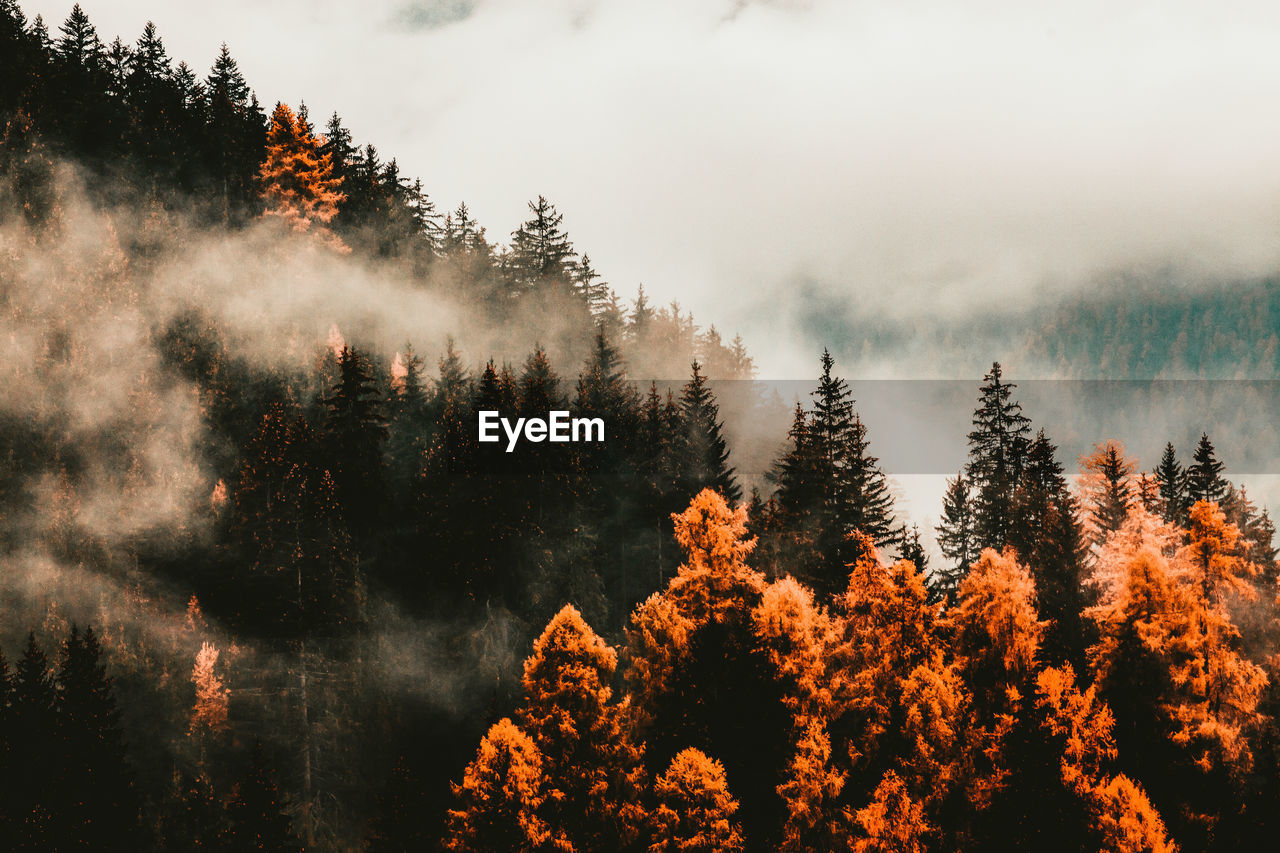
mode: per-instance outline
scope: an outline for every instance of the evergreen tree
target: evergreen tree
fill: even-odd
[[[324,449],[327,466],[332,474],[343,515],[361,547],[366,547],[381,514],[385,511],[387,498],[383,454],[388,438],[388,430],[379,393],[374,383],[368,359],[356,349],[344,347],[339,354],[337,381],[324,399],[325,415],[320,441]]]
[[[962,470],[953,478],[948,479],[943,501],[942,519],[936,529],[940,549],[950,564],[935,571],[930,577],[930,587],[934,600],[945,601],[949,605],[955,603],[961,581],[979,555],[979,549],[972,508],[969,483]]]
[[[567,235],[562,229],[563,216],[544,196],[539,196],[536,202],[529,202],[528,206],[532,216],[512,233],[510,250],[505,260],[505,266],[515,292],[520,293],[530,291],[544,284],[566,287],[570,281],[575,253]]]
[[[1216,457],[1214,448],[1207,434],[1202,434],[1193,456],[1193,464],[1186,469],[1185,479],[1188,508],[1194,503],[1202,501],[1220,504],[1228,494],[1229,484],[1222,475],[1224,465]]]
[[[879,467],[877,458],[869,454],[865,426],[856,413],[847,435],[847,447],[844,452],[844,466],[840,472],[837,487],[844,495],[845,512],[842,528],[861,532],[880,546],[900,543],[900,532],[894,521],[893,501],[885,475]]]
[[[1183,526],[1186,522],[1186,513],[1189,507],[1185,490],[1186,486],[1185,473],[1178,461],[1173,443],[1167,442],[1159,464],[1153,473],[1158,483],[1158,490],[1160,501],[1160,516],[1167,523]]]
[[[261,742],[255,742],[247,771],[236,785],[226,809],[228,824],[222,841],[229,850],[268,850],[286,853],[303,849],[295,833],[273,771],[267,760]]]
[[[1037,613],[1047,622],[1042,638],[1042,657],[1051,665],[1068,664],[1083,668],[1085,649],[1088,643],[1083,612],[1088,602],[1084,586],[1084,550],[1083,533],[1077,521],[1078,509],[1056,457],[1056,448],[1041,429],[1028,450],[1025,472],[1015,497],[1014,510],[1016,521],[1010,530],[1010,544],[1031,573],[1035,584]],[[1116,494],[1110,481],[1103,481],[1108,485],[1103,495],[1112,497]],[[1120,455],[1105,457],[1113,462],[1123,459],[1122,449]]]
[[[60,826],[66,801],[64,761],[66,756],[58,725],[56,684],[47,658],[36,642],[34,634],[29,632],[23,654],[14,668],[10,734],[12,768],[25,768],[22,777],[4,773],[5,811],[10,815],[12,846],[16,849],[52,849],[60,843]]]
[[[57,57],[66,64],[84,70],[96,70],[102,61],[103,47],[96,30],[81,7],[77,2],[68,17],[60,27],[61,37],[57,40],[55,49]]]
[[[63,768],[60,796],[66,804],[59,816],[57,828],[67,845],[99,849],[137,844],[139,828],[139,806],[127,760],[123,734],[110,678],[106,674],[97,637],[90,626],[82,636],[74,624],[63,648],[57,684],[57,710],[68,762]]]
[[[717,489],[731,504],[741,500],[741,489],[737,482],[734,470],[728,463],[729,449],[722,432],[723,425],[719,417],[719,409],[713,392],[708,386],[697,361],[692,364],[691,377],[682,390],[681,401],[681,419],[685,429],[679,453],[681,458],[679,483],[681,492],[692,495],[705,487]]]
[[[1006,543],[1010,526],[1013,522],[1013,503],[1015,490],[1020,480],[1029,444],[1030,420],[1022,414],[1020,404],[1011,397],[1016,385],[1002,381],[1003,373],[1000,364],[994,362],[981,387],[978,407],[974,410],[972,431],[968,434],[969,460],[964,471],[972,492],[972,508],[975,538],[980,546],[1002,549]]]
[[[1092,543],[1096,547],[1109,535],[1121,529],[1136,499],[1134,479],[1136,464],[1126,456],[1123,444],[1115,440],[1109,440],[1096,445],[1092,453],[1082,458],[1080,483],[1087,530]]]

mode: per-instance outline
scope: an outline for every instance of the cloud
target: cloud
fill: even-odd
[[[463,21],[473,14],[479,4],[479,0],[414,0],[403,5],[394,15],[394,23],[412,30],[435,29]]]

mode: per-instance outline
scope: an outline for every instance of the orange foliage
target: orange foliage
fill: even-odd
[[[1095,792],[1096,819],[1102,838],[1101,853],[1176,853],[1178,846],[1168,838],[1163,820],[1152,806],[1143,790],[1122,773]]]
[[[824,611],[815,605],[812,592],[793,578],[788,576],[767,586],[764,590],[759,604],[751,614],[755,633],[767,651],[771,663],[788,688],[785,700],[793,714],[799,717],[820,713],[831,702],[825,662],[828,644],[833,640],[833,624]]]
[[[700,853],[727,853],[744,849],[740,828],[731,819],[738,809],[738,803],[729,792],[723,766],[697,749],[689,748],[677,754],[666,771],[655,780],[654,793],[658,804],[651,817],[652,841],[649,850],[653,853],[667,853],[671,851],[696,851]]]
[[[579,849],[605,849],[630,844],[638,834],[645,815],[639,803],[642,782],[641,749],[632,743],[626,723],[627,704],[611,703],[611,681],[617,665],[617,653],[591,630],[574,606],[566,605],[550,622],[534,644],[533,655],[524,663],[523,685],[526,699],[520,714],[521,722],[542,753],[547,778],[548,820]]]
[[[1043,624],[1038,619],[1034,604],[1036,588],[1029,573],[1008,551],[1003,555],[985,548],[961,584],[958,606],[952,609],[950,620],[954,633],[954,650],[965,672],[967,682],[976,692],[985,691],[985,705],[995,713],[1006,707],[1017,708],[1020,698],[1019,689],[1028,682],[1035,668]]]
[[[856,812],[855,819],[865,836],[857,839],[851,848],[856,853],[922,853],[926,848],[924,841],[933,828],[925,818],[923,805],[912,799],[903,780],[890,770],[884,776],[876,789],[871,803]]]
[[[228,716],[229,691],[215,673],[215,668],[219,655],[218,649],[210,643],[204,642],[196,657],[191,679],[196,688],[196,701],[191,715],[188,732],[192,734],[198,731],[218,732],[226,729]]]
[[[266,215],[279,217],[295,231],[306,232],[316,223],[322,226],[330,222],[338,213],[338,204],[346,198],[339,190],[341,178],[335,175],[330,156],[321,150],[321,143],[287,105],[280,103],[274,109],[267,137],[266,157],[259,174],[266,205]],[[336,248],[345,249],[337,238],[327,235]]]
[[[833,849],[848,846],[848,831],[844,817],[834,806],[847,780],[847,774],[836,769],[832,763],[832,750],[829,736],[822,721],[816,718],[809,723],[797,746],[796,752],[789,765],[786,780],[776,789],[786,804],[787,814],[781,847],[782,851],[803,851]]]
[[[1158,664],[1165,676],[1163,688],[1148,699],[1157,707],[1168,738],[1187,753],[1205,773],[1217,765],[1244,771],[1253,760],[1246,733],[1259,722],[1258,703],[1267,681],[1264,671],[1237,652],[1239,634],[1217,593],[1236,586],[1242,570],[1238,561],[1227,552],[1234,541],[1231,525],[1226,525],[1214,504],[1197,504],[1191,542],[1172,559],[1150,545],[1128,555],[1125,585],[1115,600],[1091,609],[1088,614],[1098,623],[1102,636],[1091,654],[1098,680],[1124,690],[1123,675],[1132,664],[1125,658],[1136,650]]]
[[[1094,685],[1081,694],[1077,687],[1072,669],[1067,665],[1060,669],[1048,668],[1037,675],[1035,707],[1041,714],[1041,726],[1061,744],[1060,774],[1064,787],[1082,797],[1089,796],[1100,780],[1103,766],[1116,758],[1116,751],[1112,734],[1114,719],[1110,710],[1097,696]]]
[[[553,836],[551,831],[539,813],[546,798],[542,757],[534,742],[509,719],[505,718],[492,726],[481,742],[476,756],[465,770],[462,783],[453,785],[453,794],[459,806],[448,811],[448,833],[444,848],[453,851],[497,850],[512,851],[529,851],[553,849],[572,850],[569,846]]]
[[[746,539],[746,508],[731,509],[719,493],[706,488],[695,497],[686,511],[672,515],[677,539],[686,552],[686,559],[663,592],[649,597],[632,616],[627,632],[630,659],[626,677],[641,708],[651,707],[651,699],[667,690],[672,675],[688,655],[690,638],[696,630],[710,622],[724,622],[730,613],[747,614],[756,607],[765,588],[764,576],[746,565],[745,558],[755,546],[756,539]]]
[[[1189,541],[1179,554],[1195,571],[1200,581],[1201,593],[1206,603],[1212,606],[1221,602],[1226,593],[1231,592],[1251,600],[1256,597],[1256,590],[1244,579],[1258,572],[1256,568],[1244,558],[1240,531],[1236,525],[1227,523],[1225,515],[1214,502],[1198,501],[1190,511]]]

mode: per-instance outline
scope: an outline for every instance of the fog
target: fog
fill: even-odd
[[[1115,271],[1177,270],[1185,280],[1224,282],[1274,271],[1280,258],[1280,117],[1272,107],[1280,90],[1280,10],[1265,3],[1054,3],[898,3],[568,0],[533,4],[504,0],[377,0],[361,4],[284,0],[159,7],[144,0],[88,0],[84,6],[106,39],[118,32],[132,38],[153,18],[173,55],[204,71],[224,39],[264,102],[306,100],[316,118],[338,110],[356,135],[417,176],[443,209],[465,200],[495,239],[517,227],[527,199],[544,193],[566,213],[566,227],[620,292],[630,296],[641,281],[659,304],[676,298],[705,322],[742,332],[767,379],[809,376],[815,345],[841,346],[870,315],[977,315],[1092,286]],[[23,5],[57,25],[68,9],[42,0]],[[826,310],[822,341],[804,340],[815,304]]]

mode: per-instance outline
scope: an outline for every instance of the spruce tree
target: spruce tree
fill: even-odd
[[[1189,506],[1201,501],[1220,503],[1226,498],[1230,485],[1222,475],[1224,464],[1216,458],[1214,447],[1207,434],[1202,434],[1193,456],[1193,464],[1186,469],[1186,499]]]
[[[575,253],[568,236],[562,229],[563,217],[545,197],[539,196],[537,200],[527,203],[532,216],[512,233],[510,250],[505,259],[505,266],[514,290],[517,294],[533,290],[544,284],[567,286],[571,278]]]
[[[368,359],[357,350],[345,346],[338,357],[338,380],[324,399],[325,413],[324,424],[320,439],[325,452],[326,464],[332,474],[342,512],[360,545],[365,546],[386,506],[387,496],[383,454],[388,438],[388,429],[380,394],[376,388]]]
[[[843,512],[840,528],[846,532],[859,531],[880,546],[900,543],[900,530],[895,526],[893,504],[886,477],[878,464],[878,459],[869,454],[865,426],[856,412],[847,434],[847,445],[843,453],[843,468],[838,472],[837,489],[842,494]],[[850,562],[853,556],[847,548],[841,547],[841,562]]]
[[[1160,516],[1165,522],[1181,526],[1185,525],[1189,505],[1186,494],[1186,480],[1185,473],[1177,459],[1175,448],[1171,442],[1167,442],[1160,461],[1154,472],[1158,485],[1158,491],[1160,502]]]
[[[1006,543],[1013,516],[1014,493],[1021,476],[1029,444],[1030,422],[1022,413],[1020,404],[1011,396],[1016,385],[1002,381],[1002,367],[994,362],[980,389],[979,403],[973,414],[973,428],[968,435],[969,460],[964,471],[973,493],[972,502],[975,535],[980,546],[1002,549]]]
[[[66,754],[61,795],[67,804],[58,821],[58,829],[68,845],[99,849],[129,846],[137,841],[139,828],[139,805],[127,759],[124,738],[110,678],[106,674],[97,637],[90,626],[82,636],[74,624],[63,648],[57,684],[57,708]]]
[[[942,517],[937,529],[939,548],[951,564],[939,568],[929,576],[931,594],[935,601],[944,601],[951,605],[955,604],[961,582],[980,552],[973,513],[971,492],[969,483],[962,470],[953,478],[948,479],[943,501]]]
[[[1049,620],[1042,637],[1041,653],[1044,660],[1053,665],[1068,663],[1075,667],[1084,667],[1084,653],[1088,640],[1083,612],[1089,603],[1084,591],[1084,535],[1077,521],[1078,508],[1056,456],[1057,449],[1041,429],[1029,447],[1024,475],[1015,495],[1014,508],[1015,522],[1010,529],[1009,543],[1029,570],[1035,583],[1036,607],[1040,618]],[[1122,456],[1106,456],[1110,464],[1124,461]]]
[[[716,489],[730,504],[741,500],[741,489],[737,482],[734,469],[728,464],[729,450],[722,431],[718,405],[698,362],[694,361],[691,368],[691,377],[682,390],[681,401],[681,414],[684,427],[680,481],[682,492],[691,495],[706,487]]]

